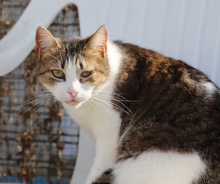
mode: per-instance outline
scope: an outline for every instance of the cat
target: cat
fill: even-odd
[[[36,50],[38,61],[34,69],[37,76],[41,82],[62,104],[74,121],[93,135],[96,141],[96,153],[90,173],[85,184],[220,184],[220,90],[206,75],[196,69],[181,61],[166,57],[157,52],[143,48],[133,44],[109,40],[106,26],[101,26],[94,34],[85,38],[68,38],[63,40],[56,38],[44,27],[38,27],[36,33]]]

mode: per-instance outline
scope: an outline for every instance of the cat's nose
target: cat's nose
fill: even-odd
[[[77,95],[78,91],[69,89],[66,91],[72,96],[70,97],[74,97],[73,98]]]

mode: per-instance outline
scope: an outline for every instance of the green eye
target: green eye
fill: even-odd
[[[65,75],[62,71],[58,70],[53,70],[51,71],[53,75],[53,76],[59,79],[65,79]]]
[[[93,74],[93,71],[83,71],[81,74],[82,79],[83,78],[87,78]]]

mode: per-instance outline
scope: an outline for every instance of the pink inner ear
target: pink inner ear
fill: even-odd
[[[105,31],[103,33],[103,39],[101,44],[103,48],[104,53],[108,52],[107,51],[107,31],[105,27]]]
[[[38,56],[41,57],[42,53],[43,50],[52,46],[56,44],[58,45],[58,44],[55,39],[52,35],[46,28],[40,26],[37,28],[36,35],[36,51]]]
[[[90,40],[86,47],[91,49],[99,51],[102,55],[103,57],[106,54],[107,50],[107,30],[105,26],[101,26],[93,35]]]

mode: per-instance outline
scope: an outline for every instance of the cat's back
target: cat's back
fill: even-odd
[[[157,52],[150,50],[138,47],[138,46],[126,43],[116,42],[116,43],[120,48],[122,52],[123,59],[121,68],[117,80],[118,85],[115,89],[119,91],[125,89],[126,92],[133,91],[137,92],[133,94],[127,93],[128,98],[136,98],[140,97],[140,92],[150,93],[154,96],[156,91],[160,91],[164,88],[170,89],[164,95],[168,96],[174,92],[179,91],[177,96],[184,95],[190,95],[201,98],[204,98],[207,103],[207,100],[219,102],[219,98],[220,90],[205,74],[198,70],[179,60],[167,57]],[[133,86],[132,90],[126,90],[132,86]]]
[[[117,43],[123,52],[123,60],[120,73],[117,81],[117,85],[115,92],[128,100],[123,104],[131,111],[130,115],[122,112],[121,140],[119,148],[119,160],[142,156],[147,152],[156,154],[152,155],[153,159],[155,155],[164,153],[179,154],[182,156],[189,154],[191,159],[192,166],[188,165],[190,168],[199,163],[198,168],[194,171],[187,170],[193,172],[199,171],[199,168],[203,169],[200,174],[203,172],[203,177],[198,180],[198,183],[208,183],[217,184],[220,180],[220,93],[219,89],[205,74],[181,61],[166,57],[156,52],[138,47],[130,44]],[[195,157],[201,158],[201,163],[196,161],[197,158],[192,158]],[[158,157],[163,158],[164,154]]]

